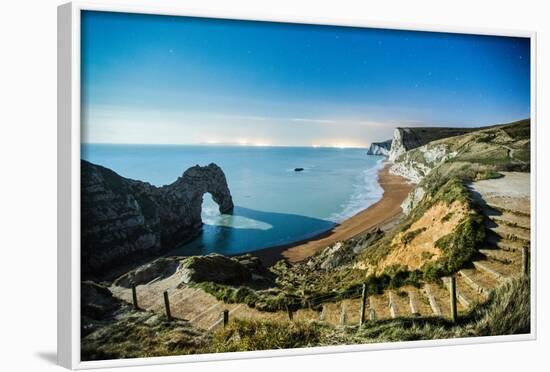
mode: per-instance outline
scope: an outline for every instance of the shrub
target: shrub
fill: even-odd
[[[447,275],[456,272],[468,262],[470,261],[477,251],[478,247],[483,244],[485,237],[485,229],[482,220],[482,216],[470,214],[464,220],[452,233],[445,236],[436,241],[435,245],[443,251],[442,257],[438,260],[442,266],[442,275]]]

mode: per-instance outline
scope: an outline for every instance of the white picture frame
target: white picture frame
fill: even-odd
[[[438,26],[381,23],[359,20],[351,22],[346,20],[293,17],[274,17],[254,12],[233,14],[226,12],[198,11],[175,7],[168,8],[151,5],[113,5],[108,3],[76,1],[59,6],[58,11],[58,261],[58,360],[60,365],[72,369],[82,369],[207,361],[252,358],[266,358],[270,357],[381,350],[531,340],[536,339],[536,266],[537,248],[536,233],[537,229],[536,210],[537,195],[536,184],[536,101],[536,33],[531,31],[479,29]],[[80,14],[85,10],[170,15],[313,24],[364,27],[505,36],[525,37],[531,39],[531,134],[532,138],[531,153],[531,216],[531,274],[531,320],[531,334],[420,341],[383,343],[363,345],[314,347],[310,348],[162,357],[81,362],[80,356],[80,137]]]

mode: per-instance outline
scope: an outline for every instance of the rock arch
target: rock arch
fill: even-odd
[[[161,225],[161,244],[173,245],[187,241],[196,236],[202,225],[201,213],[204,194],[210,193],[214,201],[218,204],[220,213],[230,213],[234,207],[232,198],[224,172],[218,165],[212,163],[206,166],[197,165],[188,169],[173,183],[159,189],[159,196],[161,207],[160,221]]]
[[[156,187],[147,183],[122,177],[109,169],[82,160],[81,198],[82,202],[82,227],[81,244],[83,277],[102,273],[114,266],[125,264],[134,257],[149,256],[164,252],[195,238],[202,230],[201,212],[204,193],[210,193],[217,204],[221,213],[230,213],[234,207],[232,198],[225,175],[220,167],[213,163],[206,166],[195,166],[188,169],[174,183],[161,187]]]

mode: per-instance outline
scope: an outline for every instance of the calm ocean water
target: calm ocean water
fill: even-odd
[[[382,166],[383,157],[366,155],[366,150],[360,149],[233,146],[218,146],[212,145],[196,146],[116,145],[85,144],[82,150],[82,158],[96,164],[105,166],[125,177],[144,181],[160,186],[174,182],[186,169],[196,164],[205,165],[214,162],[224,170],[236,206],[233,215],[220,215],[209,194],[205,195],[203,207],[204,232],[196,240],[177,249],[176,254],[203,254],[214,252],[225,254],[243,253],[271,246],[294,242],[320,233],[369,206],[381,198],[383,191],[377,181],[377,172]],[[294,172],[295,167],[305,168],[303,172]]]

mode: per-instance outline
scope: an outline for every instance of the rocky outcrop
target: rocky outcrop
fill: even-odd
[[[390,172],[406,178],[413,182],[418,183],[434,168],[438,165],[456,156],[456,152],[450,151],[447,145],[434,143],[436,144],[425,145],[413,150],[403,153],[399,158],[390,168]]]
[[[379,142],[375,142],[371,143],[367,151],[367,155],[377,155],[388,156],[391,148],[392,142],[392,140],[386,140],[388,141]]]
[[[402,210],[405,215],[408,215],[420,202],[423,198],[426,192],[424,188],[420,186],[416,186],[407,196],[406,198],[401,205]]]
[[[240,263],[237,259],[228,257],[218,254],[210,254],[205,256],[195,256],[184,259],[178,269],[178,273],[181,277],[182,283],[190,283],[211,282],[223,284],[240,284],[252,280],[252,273],[248,268]]]
[[[84,324],[89,323],[93,320],[103,320],[107,318],[116,310],[120,307],[120,303],[112,294],[108,289],[100,285],[90,281],[81,282],[81,294],[80,298],[81,302],[81,312],[83,323],[83,329],[87,334],[91,327],[85,327]]]
[[[384,233],[380,229],[376,228],[367,232],[342,242],[338,242],[326,248],[310,258],[305,265],[310,270],[317,272],[321,270],[326,271],[339,270],[343,269],[353,262],[354,258],[369,247],[376,241],[382,237]]]
[[[394,136],[392,140],[391,147],[388,156],[390,161],[395,161],[404,153],[408,151],[422,146],[436,140],[465,134],[480,129],[478,128],[454,128],[432,127],[420,127],[416,128],[396,128],[394,131]]]
[[[154,281],[164,279],[173,275],[179,267],[183,257],[162,257],[151,262],[141,266],[125,274],[114,281],[113,285],[129,288],[134,285],[137,286],[147,284]]]
[[[125,263],[135,257],[153,255],[168,250],[197,236],[202,228],[201,211],[204,192],[209,192],[219,207],[221,213],[229,213],[233,208],[233,202],[223,170],[215,164],[202,167],[197,165],[185,171],[182,176],[172,184],[161,187],[156,187],[144,182],[124,178],[111,170],[82,160],[81,194],[82,228],[81,238],[82,272],[84,277],[98,275],[121,263]]]
[[[208,192],[212,195],[212,199],[218,204],[220,213],[230,213],[234,206],[225,175],[220,167],[212,163],[203,167],[197,165],[186,170],[182,176],[172,184],[156,190],[157,198],[160,206],[161,232],[161,245],[171,247],[182,243],[197,235],[202,225],[201,214],[203,195]]]
[[[190,283],[211,282],[222,284],[230,284],[241,285],[246,282],[268,279],[272,274],[264,267],[259,258],[248,254],[235,257],[229,257],[218,254],[210,254],[203,256],[179,257],[163,257],[141,266],[125,274],[114,281],[114,285],[128,288],[134,285],[143,285],[170,277],[176,277],[178,282],[186,284]]]

